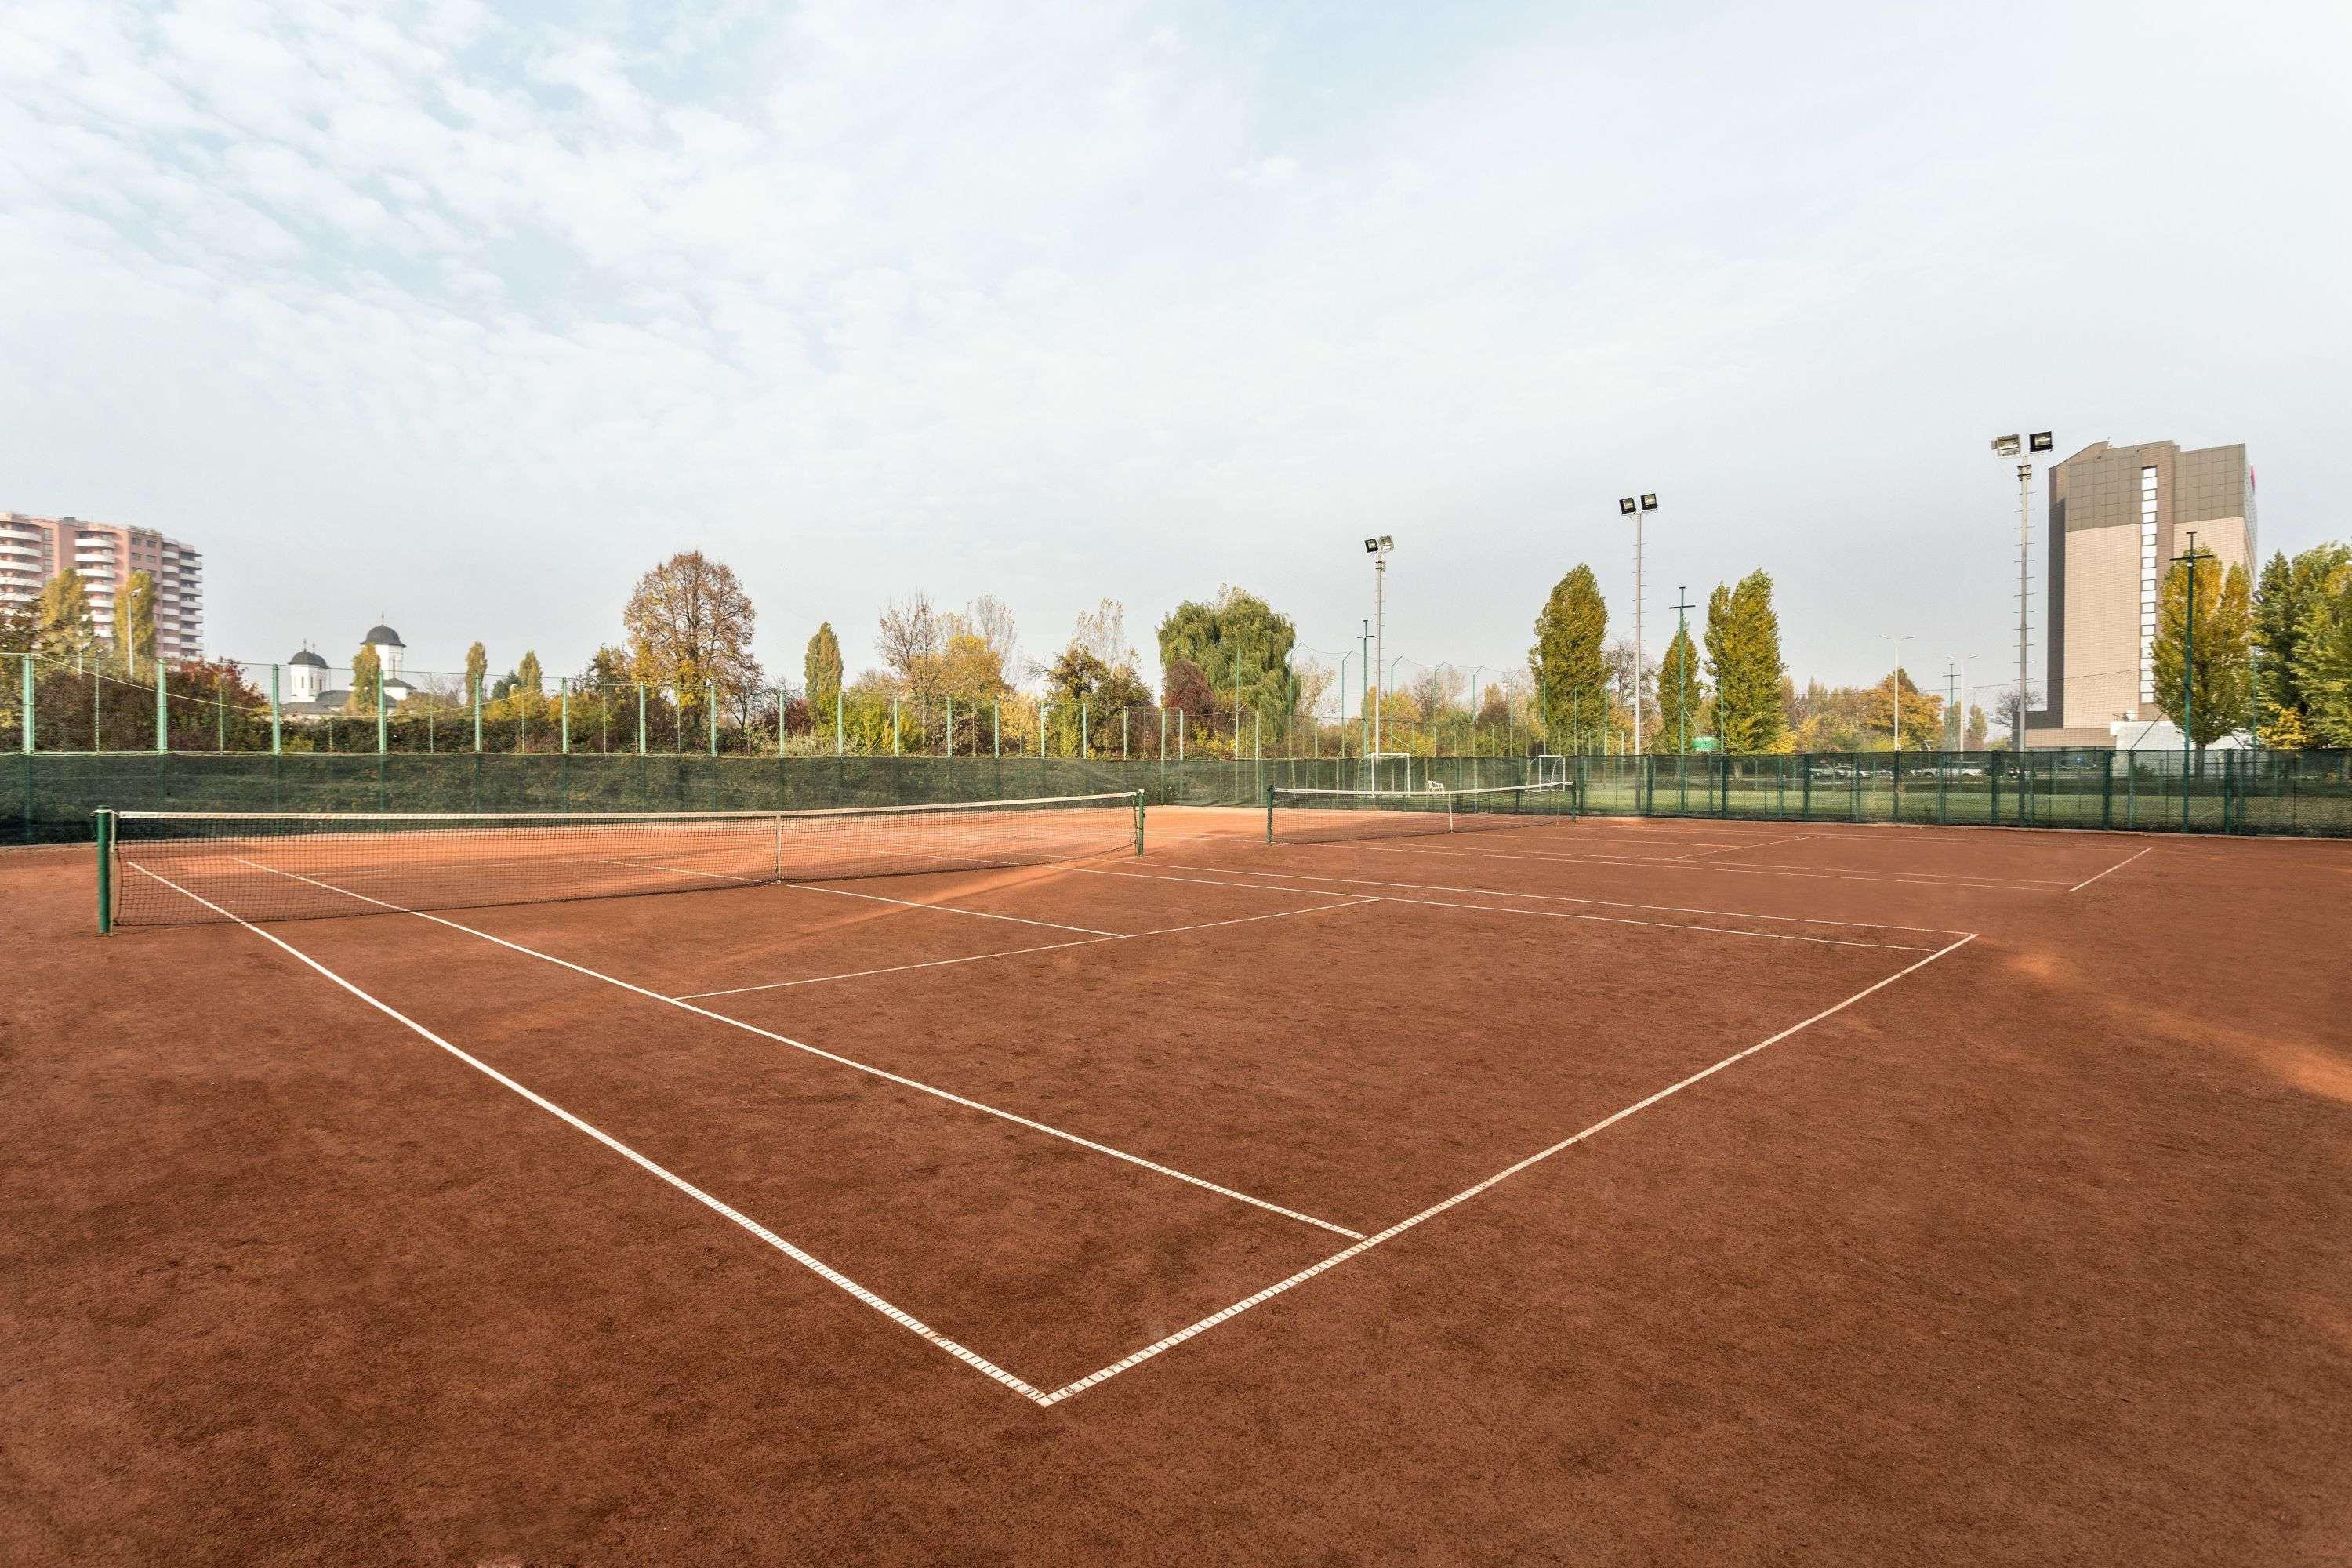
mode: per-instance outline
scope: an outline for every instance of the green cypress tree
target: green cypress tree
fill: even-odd
[[[835,633],[828,622],[824,622],[809,640],[803,657],[804,695],[813,721],[830,729],[835,723],[842,687],[844,668],[840,647]]]
[[[2311,743],[2310,703],[2302,682],[2301,627],[2313,605],[2326,598],[2326,586],[2336,574],[2352,562],[2352,546],[2326,542],[2290,558],[2276,552],[2263,570],[2253,612],[2253,638],[2258,650],[2256,704],[2263,744],[2292,750]]]
[[[1761,569],[1744,576],[1727,596],[1727,626],[1722,656],[1725,664],[1717,676],[1726,750],[1741,754],[1761,754],[1785,750],[1789,743],[1782,685],[1785,674],[1777,615],[1772,605],[1772,578]],[[1709,654],[1715,654],[1714,599],[1710,596]]]
[[[1607,622],[1607,607],[1590,565],[1579,563],[1556,584],[1535,624],[1537,641],[1528,657],[1548,731],[1549,750],[1575,749],[1601,731],[1606,721],[1607,669],[1602,648]]]
[[[1705,732],[1701,715],[1708,692],[1694,642],[1685,625],[1679,626],[1661,661],[1656,673],[1657,726],[1651,746],[1658,752],[1688,751],[1690,742]]]
[[[2304,721],[2310,744],[2330,747],[2352,747],[2352,562],[2339,563],[2315,582],[2295,628],[2294,674],[2304,705]]]

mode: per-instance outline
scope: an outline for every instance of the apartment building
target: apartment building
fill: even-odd
[[[0,511],[0,603],[30,607],[48,582],[70,569],[83,577],[95,634],[103,641],[114,640],[119,600],[131,572],[148,571],[156,584],[155,622],[159,654],[167,660],[201,658],[204,640],[203,566],[201,552],[154,530],[87,521],[70,516],[52,519]]]
[[[2255,479],[2243,444],[2185,450],[2170,440],[2121,447],[2097,442],[2050,469],[2046,622],[2048,707],[2028,714],[2027,742],[2030,748],[2116,745],[2118,726],[2146,725],[2160,717],[2152,663],[2160,583],[2174,559],[2188,552],[2191,531],[2198,547],[2217,556],[2222,569],[2257,570]]]

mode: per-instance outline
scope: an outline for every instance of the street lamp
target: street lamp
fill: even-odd
[[[1880,634],[1883,639],[1894,642],[1895,655],[1892,689],[1894,719],[1893,729],[1895,750],[1898,754],[1902,751],[1900,712],[1902,669],[1901,645],[1916,634]]]
[[[1633,516],[1636,529],[1634,604],[1635,658],[1633,674],[1633,754],[1638,759],[1642,754],[1642,682],[1643,664],[1643,609],[1644,584],[1643,524],[1647,515],[1659,509],[1656,493],[1645,493],[1636,497],[1622,497],[1619,501],[1621,515]]]
[[[2032,474],[2032,455],[2054,450],[2054,437],[2045,430],[2022,438],[2015,434],[1996,437],[1990,443],[1994,455],[2005,458],[2023,458],[2017,463],[2019,487],[2018,669],[2013,746],[2021,754],[2026,746],[2025,721],[2027,698],[2029,605],[2028,597],[2031,485]]]
[[[1374,557],[1376,578],[1376,608],[1374,636],[1374,658],[1371,669],[1377,673],[1384,656],[1384,579],[1387,556],[1393,549],[1392,536],[1383,535],[1364,540],[1365,552]],[[1373,724],[1373,752],[1377,756],[1382,749],[1382,715],[1387,693],[1385,689],[1376,689],[1374,696]],[[1375,763],[1375,788],[1377,784],[1377,766]]]

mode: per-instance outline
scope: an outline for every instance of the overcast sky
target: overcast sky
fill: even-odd
[[[1675,588],[1770,571],[1795,676],[1871,679],[1898,631],[1922,679],[1961,653],[1987,686],[2013,647],[2014,480],[1986,443],[2002,430],[2053,428],[2063,455],[2095,439],[2248,443],[2260,475],[2263,551],[2347,534],[2352,7],[2345,5],[129,5],[12,0],[0,8],[0,508],[156,526],[206,552],[211,648],[268,661],[311,640],[340,661],[381,613],[405,635],[412,668],[454,668],[477,636],[503,669],[528,646],[562,672],[610,639],[633,578],[673,549],[703,547],[738,568],[760,607],[761,656],[797,682],[804,639],[829,617],[857,668],[888,596],[1005,597],[1033,654],[1059,645],[1094,600],[1120,599],[1139,646],[1174,601],[1241,584],[1294,616],[1307,646],[1340,650],[1370,606],[1363,534],[1393,533],[1389,651],[1459,664],[1522,662],[1546,587],[1587,560],[1630,626],[1633,549],[1614,498],[1654,489],[1646,611],[1654,658]]]

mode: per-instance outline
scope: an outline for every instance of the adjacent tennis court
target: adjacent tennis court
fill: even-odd
[[[1319,1454],[1335,1422],[1372,1473],[1404,1459],[1395,1401],[1487,1383],[1500,1442],[1528,1444],[1578,1410],[1615,1412],[1584,1440],[1646,1448],[1643,1424],[1729,1396],[1792,1419],[1788,1393],[1818,1378],[1961,1443],[1966,1399],[1903,1319],[1994,1356],[2036,1316],[1955,1310],[2053,1291],[2095,1315],[2118,1300],[2102,1225],[2146,1237],[2158,1203],[2205,1213],[2274,1187],[2247,1234],[2266,1247],[2312,1247],[2342,1190],[2272,1155],[2344,1131],[2337,978],[2273,977],[2230,1044],[2155,1028],[2128,984],[2221,1004],[2222,965],[2156,971],[2165,900],[2259,880],[2273,910],[2343,898],[2352,860],[2329,844],[2157,844],[2129,836],[1580,818],[1564,784],[1485,791],[1274,791],[1261,811],[1147,809],[1134,795],[803,813],[563,816],[110,814],[98,856],[48,852],[16,869],[24,984],[53,1021],[89,1006],[96,1039],[16,1108],[18,1146],[41,1148],[54,1213],[112,1241],[56,1265],[83,1290],[133,1301],[165,1256],[173,1331],[106,1341],[152,1406],[210,1407],[270,1431],[255,1452],[315,1455],[278,1370],[224,1384],[203,1368],[326,1336],[299,1396],[343,1406],[408,1388],[404,1444],[467,1446],[434,1363],[562,1365],[587,1388],[691,1386],[671,1421],[821,1467],[906,1419],[943,1422],[985,1450],[1024,1443],[974,1396],[1055,1423],[1098,1421],[1180,1474],[1212,1463],[1179,1428],[1255,1429],[1261,1454]],[[2100,1363],[2023,1369],[2060,1391],[2138,1378],[2137,1420],[2100,1474],[2210,1421],[2214,1378],[2250,1376],[2257,1347],[2211,1314],[2173,1311]],[[2284,1444],[2315,1417],[2254,1397],[2326,1360],[2318,1342],[2259,1372],[2228,1406]],[[643,1405],[551,1446],[599,1468],[665,1447]],[[2231,1277],[2197,1218],[2149,1254],[2218,1289]],[[868,1466],[851,1515],[924,1507]],[[2089,1436],[2043,1431],[2020,1451],[2080,1464]],[[2150,1152],[2200,1121],[2193,1172]],[[160,1203],[184,1238],[162,1247],[144,1218]],[[2326,1291],[2344,1270],[2313,1252],[2303,1277]],[[2244,1125],[2246,1083],[2270,1108]]]

